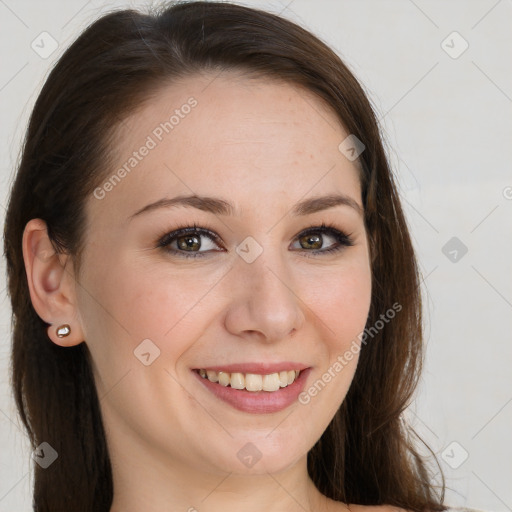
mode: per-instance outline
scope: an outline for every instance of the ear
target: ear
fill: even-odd
[[[68,254],[60,254],[56,252],[48,236],[46,223],[40,219],[31,219],[25,226],[22,242],[23,255],[32,305],[40,318],[51,325],[48,329],[48,337],[56,344],[62,346],[70,346],[77,345],[84,341],[83,332],[76,306],[75,279],[72,261]],[[60,326],[68,324],[70,333],[59,338],[57,331]]]

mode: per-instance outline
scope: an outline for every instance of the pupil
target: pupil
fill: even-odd
[[[183,236],[185,237],[180,237],[178,240],[178,245],[180,249],[189,250],[199,249],[200,247],[200,242],[197,236]]]
[[[320,235],[307,235],[303,237],[304,244],[300,244],[305,248],[320,249],[322,245],[322,240]]]

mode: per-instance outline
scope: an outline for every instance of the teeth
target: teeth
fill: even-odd
[[[245,378],[243,374],[241,373],[232,373],[231,376],[230,382],[230,386],[235,389],[240,389],[240,390],[245,388]]]
[[[227,372],[200,369],[198,372],[202,378],[206,378],[212,382],[218,383],[224,387],[229,386],[235,389],[251,391],[262,391],[273,392],[285,387],[293,383],[300,373],[300,370],[292,370],[263,375],[257,374],[245,374],[236,372],[231,374]]]
[[[265,375],[262,380],[263,380],[263,384],[262,387],[264,391],[275,391],[279,389],[280,387],[280,382],[279,375],[278,373],[274,373],[269,375]]]
[[[228,386],[229,383],[230,385],[230,374],[225,372],[218,372],[218,383],[224,386]]]
[[[262,390],[262,377],[261,375],[253,374],[246,374],[245,377],[245,388],[249,391],[258,391]]]
[[[205,373],[207,373],[207,378],[212,382],[218,382],[218,376],[216,371],[212,371],[209,370]]]

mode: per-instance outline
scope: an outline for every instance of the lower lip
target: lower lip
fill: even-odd
[[[206,378],[201,377],[197,371],[191,370],[207,390],[211,391],[216,397],[240,411],[256,414],[264,414],[277,412],[285,409],[298,400],[298,396],[302,391],[311,368],[308,368],[301,371],[299,376],[292,384],[278,390],[272,392],[262,391],[253,392],[251,391],[235,389],[229,386],[223,386],[217,383],[212,382]]]

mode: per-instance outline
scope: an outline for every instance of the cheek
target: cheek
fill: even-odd
[[[322,322],[324,330],[325,340],[329,340],[330,349],[342,350],[364,330],[370,308],[371,298],[371,272],[369,266],[363,260],[336,270],[329,270],[322,274],[317,274],[315,280],[311,280],[309,286],[303,287],[303,293],[304,301],[313,312]]]
[[[201,279],[194,279],[192,273],[155,271],[156,265],[137,264],[121,258],[111,258],[116,260],[116,264],[105,262],[105,270],[97,269],[84,283],[83,289],[87,289],[87,293],[81,293],[80,309],[85,324],[86,340],[98,366],[103,366],[105,371],[109,372],[116,367],[121,371],[128,367],[140,365],[133,353],[142,342],[149,339],[157,348],[169,363],[175,360],[185,351],[202,329],[201,319],[206,322],[211,308],[207,291],[213,288],[215,284],[222,276],[220,272],[201,273]]]
[[[106,379],[117,379],[130,368],[141,366],[134,353],[144,340],[151,340],[155,352],[164,357],[155,360],[158,366],[164,362],[170,370],[208,327],[222,316],[223,305],[228,306],[229,294],[219,296],[226,285],[223,281],[227,269],[213,266],[208,270],[178,269],[155,263],[154,258],[134,259],[113,251],[98,258],[102,265],[85,277],[80,310],[84,312],[86,339],[96,364]],[[325,361],[335,359],[364,328],[370,304],[371,287],[370,272],[365,259],[359,254],[355,255],[336,268],[310,263],[295,268],[295,280],[298,299],[297,307],[309,309],[317,330],[314,338]]]
[[[318,278],[316,286],[307,290],[307,303],[315,317],[320,318],[318,332],[322,342],[317,345],[316,352],[320,354],[317,368],[309,380],[304,390],[299,396],[298,401],[308,412],[308,417],[315,417],[320,425],[328,424],[344,400],[352,382],[357,366],[361,347],[360,336],[365,327],[371,302],[371,275],[369,269],[363,265],[356,265],[338,272],[331,272],[323,279]],[[311,426],[311,436],[316,434]]]

